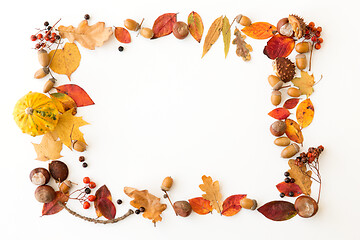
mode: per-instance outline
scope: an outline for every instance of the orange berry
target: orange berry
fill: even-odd
[[[93,182],[89,182],[89,188],[94,189],[96,186],[97,185]]]
[[[83,180],[84,183],[86,184],[90,183],[90,178],[88,177],[84,177]]]
[[[90,207],[90,203],[88,202],[84,202],[83,205],[84,210],[85,209],[89,209]]]
[[[96,197],[95,195],[89,195],[88,198],[89,201],[91,202],[95,201]]]

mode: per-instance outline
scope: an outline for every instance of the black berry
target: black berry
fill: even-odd
[[[138,208],[136,211],[135,209],[135,214],[140,214],[140,210]]]
[[[164,198],[166,199],[167,198],[167,194],[164,194],[163,197]]]
[[[124,47],[123,46],[119,46],[118,49],[121,53],[124,49]]]
[[[91,189],[90,188],[86,188],[85,191],[86,194],[90,194],[91,193]]]
[[[139,208],[140,212],[144,212],[145,210],[145,208],[143,207],[141,207]]]
[[[290,176],[290,173],[288,172],[284,172],[284,176],[286,177]]]
[[[293,192],[289,192],[288,196],[289,195],[291,198],[292,196],[293,198],[294,194]]]
[[[84,161],[82,165],[83,167],[84,168],[88,167],[88,164],[85,162]]]
[[[84,162],[85,161],[85,157],[84,156],[80,156],[79,159],[80,162]]]
[[[285,183],[289,183],[291,181],[290,178],[289,179],[288,177],[284,179],[284,181]]]
[[[286,196],[285,195],[284,193],[280,193],[280,197],[282,198]]]
[[[293,183],[295,182],[295,179],[293,178],[291,178],[290,182]]]
[[[85,20],[89,20],[90,19],[90,15],[89,14],[85,14],[84,17]]]
[[[122,200],[120,199],[118,199],[117,202],[118,205],[122,204]]]
[[[51,30],[52,27],[51,26],[47,26],[47,30]]]
[[[46,28],[49,24],[49,22],[47,21],[46,22],[45,20],[44,25]]]

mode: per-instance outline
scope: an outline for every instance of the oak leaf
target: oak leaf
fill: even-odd
[[[203,46],[203,50],[202,59],[208,51],[209,51],[212,46],[217,40],[219,37],[222,30],[223,22],[223,17],[221,16],[214,21],[210,27],[205,38],[204,44]]]
[[[297,212],[293,204],[289,202],[285,201],[271,201],[258,208],[258,211],[264,215],[266,217],[271,220],[276,221],[281,221],[288,220],[297,215]]]
[[[54,139],[52,135],[48,132],[43,136],[41,141],[40,144],[38,144],[32,143],[34,147],[37,154],[37,156],[36,160],[45,161],[58,159],[62,157],[60,153],[62,149],[62,143],[61,141],[57,141],[57,139]]]
[[[162,220],[161,213],[167,208],[166,204],[161,204],[160,202],[160,198],[157,197],[151,194],[146,190],[144,190],[140,191],[134,188],[129,187],[125,187],[124,190],[125,194],[134,199],[130,203],[133,207],[137,208],[144,207],[145,209],[144,214],[143,212],[143,217],[151,220],[155,224],[157,222]]]
[[[295,42],[293,38],[291,37],[283,36],[278,34],[278,35],[273,36],[267,43],[267,44],[264,48],[264,49],[263,53],[271,59],[273,60],[277,58],[278,57],[286,57],[291,54],[295,46]]]
[[[288,138],[293,141],[298,143],[302,144],[303,142],[304,141],[302,132],[298,123],[291,119],[287,119],[285,120],[286,128],[285,132]]]
[[[247,61],[251,60],[251,56],[250,53],[252,50],[252,49],[251,45],[250,45],[245,42],[245,38],[246,36],[241,34],[241,32],[236,28],[234,32],[235,38],[232,43],[236,45],[237,48],[236,51],[237,56],[242,57],[243,61]]]
[[[62,49],[53,50],[49,53],[50,59],[52,59],[51,63],[49,67],[56,73],[66,75],[71,81],[70,77],[73,72],[78,68],[80,63],[81,57],[80,51],[75,43],[66,43]]]
[[[112,27],[105,27],[105,22],[97,22],[96,24],[89,26],[87,20],[84,20],[79,23],[78,27],[74,27],[71,25],[66,27],[62,25],[58,27],[59,33],[62,38],[67,38],[72,44],[75,40],[81,45],[86,48],[92,50],[103,45],[105,41],[107,41],[113,33]]]
[[[154,34],[152,38],[153,39],[154,39],[168,35],[172,33],[174,24],[177,22],[177,13],[167,13],[160,16],[156,19],[152,28]]]
[[[301,188],[302,192],[306,195],[310,195],[311,193],[311,188],[312,182],[311,177],[312,171],[310,170],[307,171],[306,166],[304,165],[301,167],[295,164],[295,160],[291,159],[288,162],[288,164],[290,168],[288,171],[291,177],[295,179],[296,184]]]
[[[201,41],[204,29],[204,26],[201,18],[199,14],[193,11],[189,14],[188,19],[188,25],[190,34],[192,35],[194,39],[200,43],[200,41]]]
[[[308,74],[308,72],[302,71],[301,72],[301,78],[297,77],[292,80],[292,83],[299,88],[301,95],[305,95],[308,97],[314,92],[313,86],[315,83],[313,74],[311,75]]]
[[[54,130],[60,139],[61,142],[65,145],[71,149],[72,140],[77,140],[86,143],[82,133],[79,129],[79,127],[89,124],[80,117],[73,116],[72,111],[74,110],[70,109],[60,116],[58,123],[56,126]]]
[[[301,128],[304,128],[310,125],[314,117],[314,107],[310,99],[311,98],[308,98],[300,103],[297,108],[296,113],[296,118]]]
[[[224,47],[225,59],[227,56],[229,51],[231,39],[231,33],[230,28],[231,26],[228,18],[225,16],[223,19],[222,35],[223,37]]]
[[[203,215],[207,214],[211,212],[212,212],[213,208],[211,205],[210,201],[205,199],[202,197],[199,197],[195,198],[189,199],[189,202],[192,208],[192,210],[198,214]]]
[[[273,25],[269,23],[265,22],[256,22],[248,26],[244,27],[242,30],[242,32],[246,34],[248,36],[255,39],[266,39],[271,37],[274,36],[277,30],[277,28]]]
[[[210,201],[212,207],[219,213],[221,213],[223,209],[223,202],[221,201],[222,197],[221,193],[220,192],[219,182],[217,181],[213,182],[212,178],[210,176],[208,177],[204,175],[202,177],[203,182],[204,183],[199,185],[200,189],[206,193],[202,195],[203,198]]]

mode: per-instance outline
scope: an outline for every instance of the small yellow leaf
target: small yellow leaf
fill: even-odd
[[[299,78],[297,77],[292,80],[292,83],[300,89],[301,95],[306,95],[308,98],[313,92],[313,86],[315,83],[313,74],[311,75],[304,71],[301,71],[301,77]]]
[[[202,177],[203,182],[204,183],[199,185],[200,189],[206,193],[202,195],[203,198],[210,201],[212,207],[219,213],[221,213],[223,209],[223,202],[221,201],[222,197],[221,193],[220,192],[219,182],[217,181],[213,182],[212,178],[210,176],[208,177],[204,175]]]
[[[37,144],[33,143],[33,145],[37,154],[37,156],[36,160],[45,161],[58,159],[62,157],[60,153],[62,149],[62,143],[63,142],[54,140],[54,139],[53,135],[49,132],[43,136],[40,144]]]
[[[222,35],[223,35],[224,48],[225,58],[226,58],[229,51],[231,39],[230,23],[228,18],[225,16],[223,19]]]
[[[206,36],[205,39],[203,47],[203,52],[202,57],[204,57],[206,53],[210,50],[211,46],[216,42],[219,37],[222,30],[223,21],[223,17],[221,16],[214,21],[210,27]]]
[[[64,74],[68,76],[69,80],[71,80],[70,77],[73,72],[77,69],[80,63],[81,57],[79,50],[75,43],[66,43],[63,49],[52,50],[49,54],[51,60],[52,57],[52,59],[51,63],[49,67],[56,73],[60,74]]]

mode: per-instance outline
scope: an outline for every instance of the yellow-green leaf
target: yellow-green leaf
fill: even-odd
[[[230,23],[228,18],[225,16],[223,19],[222,35],[223,35],[224,48],[225,58],[226,58],[229,51],[231,39]]]
[[[308,98],[300,103],[297,108],[296,113],[296,117],[299,124],[301,128],[304,128],[310,125],[314,117],[314,107],[310,99],[311,98]]]
[[[301,77],[299,78],[297,77],[292,80],[292,83],[300,89],[301,95],[305,95],[308,97],[314,92],[313,86],[315,83],[313,74],[311,75],[304,71],[301,71]]]
[[[202,56],[203,58],[208,51],[209,51],[212,46],[217,40],[219,37],[222,30],[223,21],[223,17],[221,16],[214,21],[210,27],[206,36],[205,39],[203,47],[203,52]]]
[[[188,19],[188,25],[190,34],[192,35],[194,39],[200,43],[200,41],[201,41],[204,29],[204,26],[201,18],[199,14],[193,11],[189,14]]]

